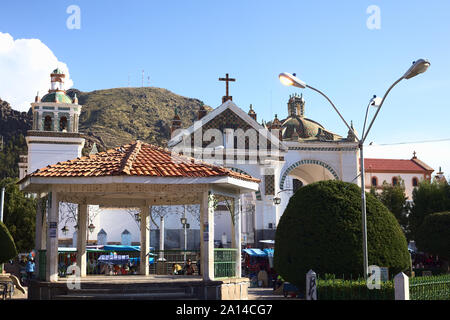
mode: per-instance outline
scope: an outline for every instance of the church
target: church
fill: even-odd
[[[209,112],[203,107],[199,108],[196,122],[185,129],[176,109],[171,125],[171,138],[166,147],[175,154],[179,153],[192,157],[197,161],[221,165],[241,174],[247,174],[260,180],[258,191],[241,195],[242,225],[242,246],[261,246],[263,242],[274,240],[277,224],[293,193],[300,187],[318,181],[334,179],[360,184],[359,152],[356,139],[351,131],[342,136],[324,127],[318,122],[307,117],[307,104],[302,95],[290,95],[287,104],[287,116],[284,120],[276,115],[271,122],[258,122],[257,113],[251,104],[247,112],[234,103],[228,89],[228,81],[235,81],[227,77],[218,79],[226,82],[226,93],[220,106]],[[20,157],[20,179],[33,172],[48,165],[80,157],[85,141],[83,134],[78,132],[78,124],[82,106],[78,104],[78,97],[70,98],[64,89],[65,76],[58,68],[51,73],[51,89],[41,99],[38,95],[32,104],[33,128],[27,134],[28,155]],[[89,222],[90,244],[131,243],[139,239],[139,225],[133,218],[134,214],[123,209],[100,207],[90,207],[93,214]],[[404,177],[411,186],[408,192],[422,179],[430,180],[433,170],[414,156],[411,160],[368,159],[365,173],[367,191],[371,186],[380,187],[384,179],[395,185],[396,177]],[[215,210],[215,240],[226,245],[231,237],[231,223],[227,209],[219,204]],[[167,233],[166,249],[181,248],[186,245],[186,235],[183,246],[182,233],[178,215],[174,215],[173,221],[166,221],[166,228],[173,229],[172,235],[176,235],[176,241],[170,241],[171,233]],[[71,226],[60,220],[59,235],[60,240],[70,240],[67,247],[76,242],[76,231],[67,235],[67,227],[76,227],[76,221],[71,221]],[[189,233],[190,243],[200,244],[200,235],[195,223]],[[76,217],[76,209],[67,204],[60,207],[71,215]],[[157,248],[159,240],[155,234],[151,234],[151,245]]]
[[[325,128],[318,122],[307,118],[306,102],[302,96],[291,95],[287,103],[287,118],[280,120],[276,114],[272,121],[267,123],[258,123],[256,112],[251,105],[247,113],[233,102],[228,93],[222,99],[222,104],[207,114],[203,108],[199,110],[197,121],[188,128],[183,128],[176,111],[172,124],[172,137],[167,146],[175,152],[191,156],[200,160],[225,166],[235,171],[248,174],[261,180],[259,191],[244,196],[241,200],[243,207],[243,244],[257,246],[261,241],[274,239],[277,224],[292,194],[300,187],[317,181],[333,179],[357,183],[359,170],[358,157],[358,145],[351,131],[345,136],[340,136]],[[224,220],[221,226],[220,216],[216,223],[217,234],[222,234],[221,229],[229,228]]]

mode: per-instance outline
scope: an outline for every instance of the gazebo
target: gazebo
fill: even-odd
[[[232,222],[232,247],[236,249],[234,277],[241,277],[241,215],[240,194],[258,190],[259,179],[218,166],[210,164],[139,141],[135,142],[106,151],[47,166],[28,175],[19,182],[21,191],[37,194],[38,200],[48,196],[47,218],[42,207],[42,201],[38,201],[36,220],[36,250],[46,250],[45,281],[49,283],[58,282],[58,238],[59,202],[78,203],[77,267],[79,265],[81,278],[86,277],[86,241],[88,205],[140,208],[140,275],[149,276],[149,264],[148,257],[150,245],[149,228],[151,206],[158,205],[200,204],[200,244],[201,268],[203,281],[215,280],[214,267],[214,210],[217,202],[226,201],[229,205]]]

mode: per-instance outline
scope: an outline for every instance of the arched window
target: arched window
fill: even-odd
[[[372,177],[371,181],[371,185],[374,187],[377,187],[378,183],[378,181],[377,177]]]
[[[44,130],[47,131],[52,131],[52,117],[48,115],[46,117],[45,115],[44,122]]]
[[[60,118],[59,125],[60,128],[59,128],[61,132],[67,132],[67,117],[63,116]]]
[[[398,178],[397,177],[393,177],[392,180],[392,185],[394,186],[398,185]]]
[[[412,179],[412,183],[413,187],[417,187],[419,182],[417,177],[413,177]]]

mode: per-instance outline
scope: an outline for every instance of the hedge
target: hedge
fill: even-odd
[[[393,281],[382,282],[380,285],[380,289],[368,289],[366,280],[360,278],[358,279],[338,279],[330,278],[320,279],[317,280],[317,296],[318,300],[395,300],[395,290]]]
[[[275,239],[274,268],[286,280],[301,288],[305,287],[305,275],[311,268],[318,274],[333,274],[342,275],[346,278],[363,277],[362,227],[361,220],[361,191],[357,185],[336,180],[313,183],[300,188],[291,198],[277,228]],[[380,267],[389,267],[389,275],[394,275],[401,271],[406,272],[412,267],[406,239],[394,215],[377,199],[372,195],[366,193],[367,213],[368,249],[369,265],[376,265]]]

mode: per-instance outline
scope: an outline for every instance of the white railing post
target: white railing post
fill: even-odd
[[[317,287],[316,274],[313,270],[309,270],[307,274],[306,275],[306,300],[317,300]]]
[[[402,272],[400,272],[394,277],[395,295],[395,300],[409,300],[409,279],[407,275]]]

